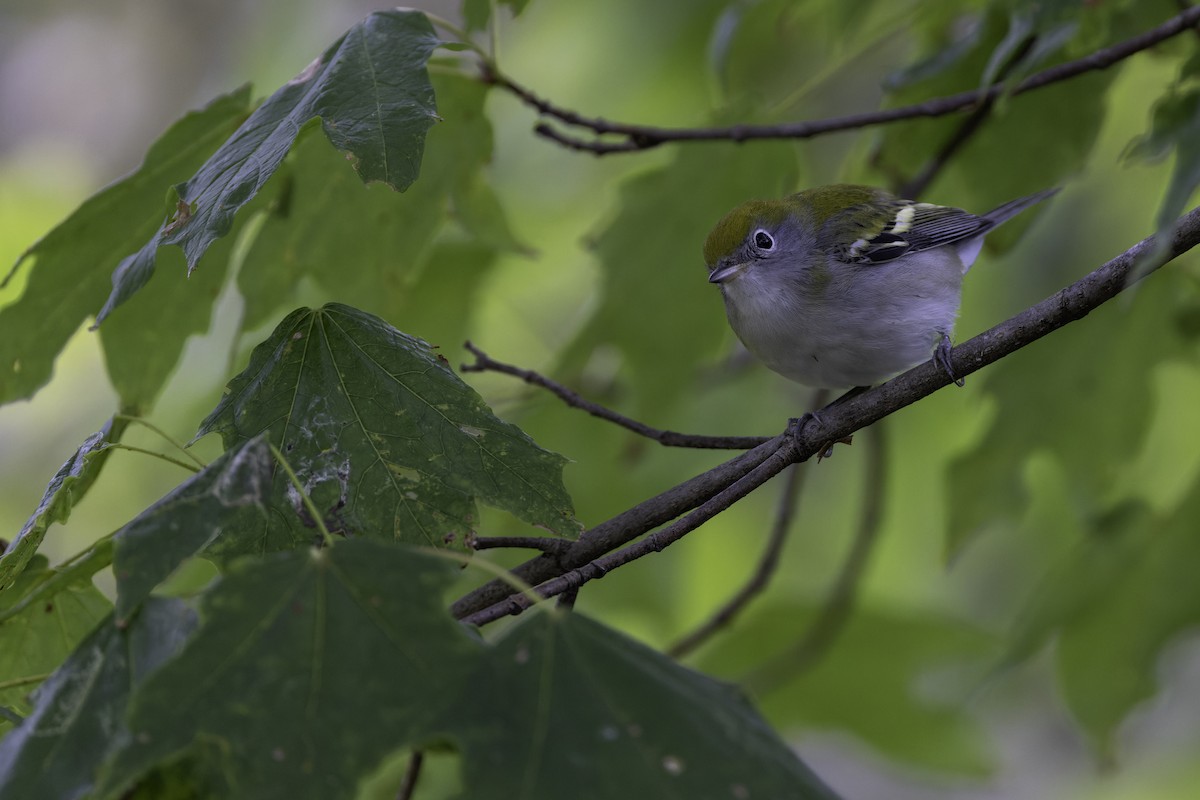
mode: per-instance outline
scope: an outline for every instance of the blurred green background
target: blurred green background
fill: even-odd
[[[1044,616],[1084,621],[1115,640],[1141,630],[1137,592],[1118,566],[1092,594],[1074,588],[1091,569],[1087,546],[1113,510],[1132,505],[1138,532],[1184,508],[1200,477],[1200,381],[1194,332],[1198,262],[1194,254],[1082,321],[968,380],[965,390],[944,390],[886,420],[889,460],[883,523],[851,622],[829,655],[801,684],[759,698],[765,713],[796,741],[806,762],[848,798],[875,798],[1183,798],[1200,783],[1200,641],[1193,631],[1200,609],[1181,609],[1161,658],[1143,666],[1111,662],[1076,642],[1083,666]],[[686,171],[708,162],[729,194],[726,204],[838,179],[883,183],[916,127],[897,133],[871,165],[880,129],[838,134],[809,142],[666,146],[643,154],[592,159],[532,135],[533,114],[509,95],[493,91],[486,102],[496,141],[488,178],[528,254],[501,254],[449,321],[434,309],[391,323],[430,340],[454,363],[469,359],[447,332],[463,332],[497,359],[557,374],[588,395],[657,426],[700,433],[773,434],[811,403],[808,393],[739,358],[716,293],[704,284],[700,243],[676,211],[707,196],[690,190]],[[384,3],[322,1],[104,2],[0,2],[0,264],[8,264],[94,191],[136,167],[149,142],[183,112],[248,80],[262,96],[290,78],[347,27]],[[499,13],[498,58],[503,70],[543,95],[590,115],[655,124],[820,117],[877,108],[885,79],[922,53],[921,27],[902,34],[905,15],[968,11],[982,4],[757,3],[533,2],[518,19]],[[984,254],[969,277],[957,337],[962,341],[1041,299],[1151,232],[1172,164],[1129,164],[1121,158],[1197,39],[1187,36],[1162,53],[1134,56],[1107,85],[1089,79],[1065,85],[1062,93],[1094,111],[1014,132],[1005,115],[962,154],[968,168],[947,171],[924,197],[980,211],[1017,194],[1061,182],[1065,189],[1012,250]],[[750,573],[769,528],[780,486],[772,484],[674,547],[586,587],[578,607],[656,646],[666,646],[708,616]],[[766,598],[696,665],[735,680],[756,654],[799,637],[808,612],[822,602],[859,521],[867,448],[858,442],[810,469],[783,563]],[[720,454],[660,449],[497,375],[470,375],[494,409],[575,462],[566,471],[580,519],[589,525],[718,462]],[[0,408],[0,538],[18,532],[54,471],[115,408],[97,338],[82,327],[58,361],[53,381],[32,400]],[[228,286],[207,335],[195,338],[151,418],[187,441],[259,336],[238,336],[240,299]],[[43,548],[53,562],[129,520],[183,478],[153,460],[118,451],[104,477],[66,525],[52,529]],[[1158,691],[1136,705],[1107,744],[1095,738],[1103,723],[1078,724],[1064,699],[1084,677],[1131,670],[1156,679]],[[662,252],[695,260],[694,285],[660,287],[653,279]],[[1074,125],[1096,141],[1077,158],[1054,147]],[[270,321],[297,304],[333,299],[306,285]],[[515,532],[515,522],[488,512],[483,532]],[[1072,612],[1055,617],[1038,598],[1057,592]],[[747,16],[725,44],[718,33],[733,20],[727,7]],[[428,3],[419,7],[453,20],[458,3]],[[19,296],[21,280],[0,292],[0,307]],[[207,459],[219,449],[212,436],[196,445]],[[135,429],[129,443],[155,447],[153,438]],[[1162,327],[1179,334],[1170,347],[1155,339]],[[979,503],[951,502],[955,492],[979,494]],[[688,352],[660,351],[675,340],[689,342]],[[991,669],[1006,653],[1021,664]]]

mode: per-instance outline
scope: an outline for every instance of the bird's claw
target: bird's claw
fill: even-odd
[[[934,352],[933,360],[948,376],[953,383],[960,388],[965,385],[965,379],[958,376],[955,372],[952,365],[950,355],[952,349],[952,345],[948,334],[943,334],[941,339]]]
[[[810,411],[798,418],[790,418],[788,424],[788,433],[793,438],[798,438],[810,420],[815,421],[819,427],[823,428],[827,426],[816,411]],[[817,450],[817,456],[818,464],[821,460],[831,457],[835,444],[840,443],[852,445],[853,434],[840,439],[828,441]]]

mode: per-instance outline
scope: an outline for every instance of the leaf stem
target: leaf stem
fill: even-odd
[[[194,474],[200,472],[203,466],[199,467],[159,452],[148,449],[126,444],[119,442],[109,442],[97,449],[98,451],[109,450],[123,450],[151,456],[157,458],[185,469]]]
[[[489,37],[489,48],[491,52],[490,56],[492,63],[498,63],[499,53],[498,15],[499,7],[497,0],[489,0],[490,10],[489,21],[490,21],[488,33]]]
[[[97,572],[112,563],[112,539],[116,531],[98,540],[88,549],[75,554],[49,571],[25,596],[0,612],[0,623],[17,615],[44,597],[56,595],[63,587],[83,579],[87,570],[80,570],[78,574],[68,566],[84,557],[95,556],[99,562],[91,572],[85,575],[89,578]]]
[[[452,561],[469,568],[476,568],[486,572],[515,589],[517,593],[524,596],[528,602],[525,608],[535,605],[540,605],[548,609],[552,608],[551,604],[544,602],[544,598],[528,583],[512,572],[498,565],[484,559],[477,559],[459,552],[423,546],[415,548],[426,554]]]
[[[478,55],[483,60],[490,62],[491,58],[485,50],[472,41],[467,32],[445,18],[428,11],[423,11],[428,20],[434,25],[450,33],[459,39],[459,43]]]
[[[284,470],[293,486],[300,496],[305,507],[308,511],[320,533],[326,546],[333,547],[335,539],[325,525],[322,514],[318,510],[308,494],[302,486],[296,473],[281,451],[272,443],[268,441],[267,443],[275,459]]]
[[[202,469],[208,466],[183,444],[165,432],[162,428],[139,416],[118,413],[114,415],[114,419],[142,425],[158,435],[164,440],[189,458]]]
[[[44,673],[35,675],[25,676],[4,681],[0,681],[0,691],[16,688],[32,684],[41,683],[53,673]]]

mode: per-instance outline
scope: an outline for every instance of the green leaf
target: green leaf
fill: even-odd
[[[107,444],[119,440],[127,425],[127,421],[110,419],[100,431],[88,437],[85,441],[52,478],[38,507],[0,558],[0,595],[7,591],[39,548],[49,526],[54,523],[66,521],[75,504],[79,502],[94,482],[108,458]]]
[[[882,84],[888,92],[899,92],[910,86],[938,77],[951,68],[957,66],[977,52],[984,29],[979,15],[969,9],[964,9],[955,4],[935,4],[929,6],[925,12],[911,20],[915,24],[909,28],[910,34],[921,42],[920,48],[922,55],[914,62],[891,73]]]
[[[1117,728],[1137,704],[1152,696],[1157,688],[1157,660],[1164,646],[1200,623],[1200,585],[1194,579],[1195,564],[1200,563],[1200,537],[1196,537],[1196,520],[1200,518],[1200,485],[1195,485],[1183,503],[1169,513],[1154,513],[1140,503],[1123,504],[1089,528],[1087,538],[1048,572],[1037,590],[1029,597],[1015,627],[1007,660],[1008,664],[1035,652],[1037,647],[1057,633],[1056,657],[1063,695],[1071,711],[1105,759],[1113,756]]]
[[[1086,525],[1087,537],[1051,566],[1016,615],[1006,648],[997,665],[1002,669],[1021,662],[1037,653],[1057,631],[1094,612],[1096,604],[1117,587],[1129,571],[1136,569],[1152,543],[1153,534],[1147,509],[1141,503],[1126,503]]]
[[[994,649],[986,634],[959,621],[930,614],[906,613],[870,607],[857,609],[833,644],[808,670],[760,689],[759,701],[765,715],[777,727],[787,729],[844,730],[854,734],[891,757],[936,770],[971,775],[985,775],[993,765],[977,721],[966,712],[963,701]],[[786,659],[818,613],[816,606],[782,601],[748,619],[712,645],[701,661],[703,668],[718,675],[746,676],[774,658]],[[936,694],[918,694],[917,687],[934,675],[939,675]]]
[[[462,13],[467,31],[483,30],[488,26],[491,15],[491,0],[463,0],[462,7]],[[504,5],[509,7],[514,17],[519,16],[528,4],[529,0],[499,0],[497,5]]]
[[[248,368],[230,382],[227,395],[203,423],[197,436],[219,431],[228,449],[265,431],[293,465],[321,510],[328,510],[354,534],[436,546],[463,541],[475,518],[474,497],[562,535],[578,532],[561,478],[564,458],[541,449],[519,429],[494,417],[477,393],[459,379],[430,346],[359,310],[333,303],[318,310],[300,309],[289,315],[253,353]],[[276,492],[292,490],[282,475],[276,475]]]
[[[1152,111],[1151,130],[1131,142],[1125,154],[1129,158],[1152,162],[1163,159],[1171,152],[1176,154],[1170,183],[1164,195],[1157,217],[1157,226],[1160,231],[1170,231],[1174,223],[1200,184],[1200,55],[1195,55],[1183,65],[1178,79],[1169,92],[1156,102]]]
[[[1008,16],[1008,25],[1005,35],[991,52],[980,83],[981,88],[1000,81],[1011,87],[1029,74],[1048,57],[1064,47],[1077,32],[1079,25],[1077,18],[1082,0],[1056,0],[1052,3],[1041,0],[1017,0]]]
[[[206,332],[229,270],[232,238],[220,241],[204,255],[201,269],[195,275],[188,276],[182,257],[177,251],[163,250],[156,254],[158,268],[153,279],[133,298],[122,307],[122,313],[109,318],[99,330],[107,374],[120,399],[120,408],[125,413],[141,417],[149,411],[178,364],[190,336]]]
[[[197,741],[218,744],[241,796],[260,798],[317,798],[324,800],[354,796],[357,782],[393,751],[430,736],[438,707],[450,699],[480,647],[444,610],[441,595],[459,569],[447,561],[406,548],[367,540],[349,540],[323,550],[289,552],[237,563],[202,600],[201,626],[178,657],[150,676],[133,696],[129,721],[132,734],[105,773],[101,796],[111,797],[146,771],[194,751]]]
[[[101,764],[129,736],[123,719],[132,688],[176,653],[195,624],[195,614],[180,601],[157,598],[147,602],[129,626],[118,625],[111,619],[97,627],[38,690],[34,710],[19,727],[0,742],[0,800],[81,797],[91,790]]]
[[[91,548],[59,565],[40,573],[38,580],[21,593],[15,588],[9,590],[11,596],[4,599],[6,604],[0,611],[0,622],[16,616],[32,605],[43,603],[75,585],[89,583],[94,575],[112,563],[113,544],[110,537],[105,537],[95,543]]]
[[[109,277],[124,255],[147,239],[164,220],[163,192],[165,187],[192,174],[247,114],[248,88],[218,98],[201,111],[191,112],[174,124],[150,147],[139,170],[86,201],[68,218],[24,253],[5,283],[28,258],[36,260],[20,299],[0,310],[0,403],[31,396],[50,379],[55,358],[86,318],[93,314],[111,288]]]
[[[956,153],[925,197],[933,201],[952,204],[981,213],[1009,200],[1058,183],[1084,166],[1104,121],[1108,87],[1116,73],[1108,69],[1010,98],[994,106],[985,120]],[[1005,35],[1015,30],[1000,10],[994,6],[976,22],[980,30],[962,39],[973,46],[953,62],[954,69],[925,70],[926,80],[905,83],[890,95],[887,106],[902,106],[981,87],[1026,38],[1006,42]],[[967,118],[961,114],[912,120],[886,126],[871,165],[896,186],[901,186],[924,168],[958,133]],[[1040,21],[1030,18],[1019,33],[1035,33],[1039,25],[1049,25],[1044,41],[1025,56],[1014,75],[1065,44],[1066,28],[1058,31],[1053,13]],[[1000,248],[1014,241],[1034,217],[1030,214],[1000,229],[988,242]],[[945,33],[926,32],[932,54],[924,56],[927,63],[938,63],[937,54],[945,48]],[[938,18],[944,29],[962,24],[958,18]],[[1013,153],[1021,153],[1020,169],[1013,169]],[[1053,137],[1044,136],[1047,129],[1056,132]]]
[[[18,613],[0,621],[0,705],[15,709],[20,713],[27,713],[31,706],[24,699],[48,674],[58,667],[77,644],[111,608],[111,604],[88,580],[70,585],[41,602],[27,606]],[[0,595],[0,612],[14,605],[50,575],[46,560],[39,555],[8,591]],[[0,733],[10,724],[0,719]]]
[[[240,555],[294,549],[313,537],[278,537],[278,531],[267,524],[269,491],[274,461],[265,439],[258,437],[233,447],[206,468],[139,515],[115,534],[114,573],[117,584],[117,620],[124,623],[157,585],[165,581],[186,559],[199,555],[223,564]],[[286,515],[286,510],[275,508],[273,514]]]
[[[249,248],[237,282],[246,303],[242,328],[255,329],[280,307],[295,305],[294,294],[304,277],[309,276],[340,301],[395,320],[414,276],[422,270],[444,270],[447,266],[426,258],[432,242],[447,220],[451,197],[468,197],[492,151],[492,130],[483,110],[488,87],[463,77],[439,75],[435,83],[442,122],[430,132],[422,164],[422,179],[401,195],[382,185],[363,186],[341,156],[321,137],[307,136],[298,143],[275,177],[270,211]],[[472,206],[467,213],[483,234],[500,240],[507,226],[497,208],[479,210]]]
[[[181,246],[190,272],[212,242],[230,232],[236,212],[255,196],[283,161],[299,131],[309,122],[320,118],[323,131],[337,149],[348,154],[363,182],[381,181],[397,190],[404,190],[418,177],[425,134],[436,118],[433,89],[426,70],[426,61],[439,43],[424,13],[398,10],[372,14],[350,30],[300,74],[265,101],[191,179],[178,186],[179,212],[136,253],[124,259],[114,274],[114,289],[97,317],[97,324],[148,282],[159,245],[170,244]]]
[[[717,682],[580,615],[543,613],[509,630],[461,696],[462,709],[450,715],[466,754],[464,795],[473,800],[570,797],[591,800],[614,798],[836,798],[764,721],[735,687]],[[486,709],[491,724],[480,721],[480,709]]]
[[[910,27],[914,20],[910,5],[864,0],[797,3],[790,0],[763,0],[753,3],[721,3],[724,8],[709,49],[711,62],[727,98],[756,114],[788,112],[820,117],[824,115],[813,108],[817,87],[839,72],[849,72],[864,56],[864,44],[898,33],[897,29]]]
[[[486,278],[496,264],[496,251],[478,242],[446,241],[434,245],[427,258],[427,268],[421,271],[405,294],[395,318],[404,320],[405,328],[429,342],[457,346],[468,338],[472,317],[486,296]]]
[[[951,461],[945,472],[949,502],[947,552],[953,558],[972,536],[996,521],[1016,522],[1028,507],[1028,493],[1022,479],[1022,465],[1034,454],[1045,450],[1060,462],[1070,481],[1071,496],[1095,498],[1093,509],[1103,508],[1103,497],[1113,490],[1119,473],[1111,468],[1136,451],[1148,427],[1153,388],[1152,373],[1157,364],[1187,350],[1175,320],[1176,310],[1194,306],[1194,293],[1184,292],[1167,280],[1143,283],[1133,304],[1109,303],[1092,313],[1085,323],[1065,327],[1050,338],[994,365],[980,377],[998,405],[994,421],[978,445]],[[1080,397],[1104,398],[1104,403],[1076,402]]]
[[[531,256],[536,252],[518,238],[511,228],[499,198],[480,173],[464,177],[454,186],[452,195],[456,217],[465,230],[482,243],[500,251],[506,251]]]

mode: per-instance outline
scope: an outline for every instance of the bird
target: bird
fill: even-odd
[[[719,220],[702,247],[709,281],[720,288],[729,324],[746,349],[773,371],[809,387],[836,389],[869,387],[933,357],[956,384],[963,385],[950,364],[951,339],[961,299],[962,279],[980,253],[984,238],[1000,224],[1057,193],[1056,187],[1010,201],[980,216],[954,207],[903,199],[877,187],[834,183],[781,198],[743,202]]]

